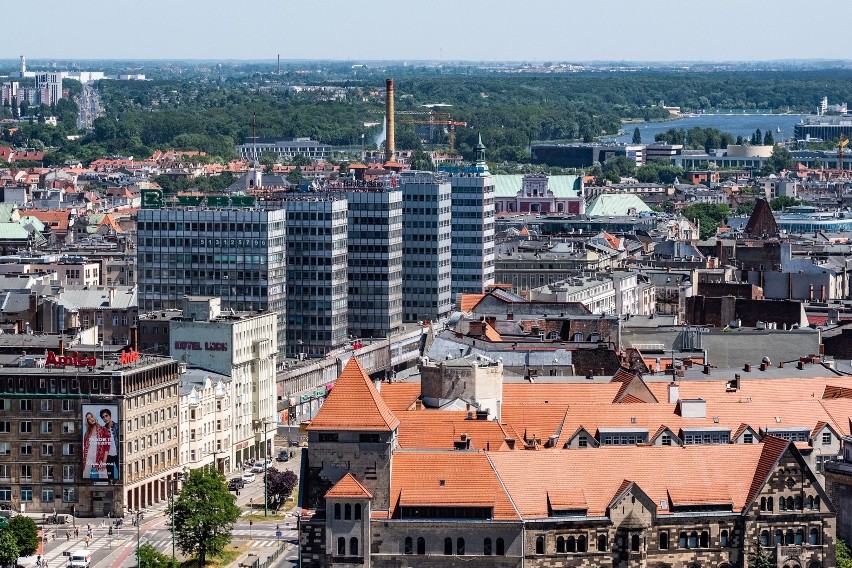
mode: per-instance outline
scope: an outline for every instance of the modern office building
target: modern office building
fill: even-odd
[[[452,229],[452,188],[449,176],[444,172],[404,171],[399,174],[399,181],[403,196],[403,264],[405,268],[403,276],[403,320],[409,322],[440,319],[448,315],[452,308],[452,270],[451,259],[453,254]]]
[[[269,456],[277,423],[276,412],[276,319],[273,313],[222,313],[220,298],[202,297],[189,297],[184,300],[183,317],[170,319],[170,352],[172,357],[190,367],[212,372],[230,378],[222,383],[221,392],[203,406],[200,398],[195,408],[204,416],[193,436],[199,440],[215,426],[215,435],[202,446],[187,449],[196,461],[211,455],[211,461],[220,472],[227,473],[248,459]],[[192,405],[188,405],[189,414],[192,420]]]
[[[0,465],[0,502],[21,513],[61,513],[84,517],[122,515],[125,508],[142,508],[164,500],[168,486],[179,472],[178,433],[178,364],[171,359],[124,353],[121,360],[103,360],[97,356],[64,350],[60,342],[60,348],[33,359],[33,367],[4,368],[0,383],[0,455],[5,456]]]
[[[181,207],[139,210],[137,224],[137,253],[139,310],[144,313],[169,309],[181,309],[184,296],[219,296],[224,310],[245,311],[273,311],[278,317],[276,345],[283,355],[286,325],[284,316],[286,275],[285,254],[286,249],[285,212],[281,209],[265,209],[254,207]]]
[[[256,161],[264,154],[274,154],[280,159],[291,159],[299,155],[309,158],[313,161],[322,161],[331,158],[333,151],[333,147],[313,140],[307,137],[288,138],[282,137],[274,138],[247,138],[244,144],[237,146],[236,150],[241,158]]]
[[[36,90],[41,93],[40,100],[40,104],[47,105],[55,104],[62,96],[63,89],[62,86],[62,77],[60,73],[52,72],[38,73],[35,78],[36,84]]]
[[[347,291],[347,200],[344,195],[333,193],[316,194],[289,194],[283,201],[287,222],[287,270],[286,309],[287,316],[286,351],[289,357],[321,357],[329,352],[346,344],[348,338]]]
[[[452,278],[452,297],[465,293],[480,293],[488,286],[494,283],[494,226],[495,204],[495,179],[489,172],[485,159],[485,148],[480,139],[475,149],[476,153],[475,162],[472,166],[458,170],[450,177],[451,193]]]
[[[348,334],[356,338],[386,337],[402,328],[403,226],[402,191],[394,185],[393,179],[389,177],[366,186],[363,182],[347,182],[344,187],[348,208]]]

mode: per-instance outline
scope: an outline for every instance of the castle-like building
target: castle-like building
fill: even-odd
[[[502,387],[487,381],[502,382],[502,363],[460,357],[424,374],[424,384],[374,384],[354,356],[349,360],[324,405],[308,429],[309,442],[302,463],[300,546],[302,566],[429,567],[470,566],[494,567],[737,568],[748,566],[750,555],[763,554],[778,568],[818,568],[834,566],[836,512],[796,442],[767,433],[754,443],[656,444],[646,442],[574,447],[528,431],[518,432],[506,418]],[[512,390],[529,387],[528,395],[518,407],[526,405],[530,424],[545,424],[560,404],[558,389],[541,390],[540,385],[518,384]],[[608,385],[580,384],[572,392],[575,397],[593,387]],[[485,404],[476,402],[476,392],[485,393]]]

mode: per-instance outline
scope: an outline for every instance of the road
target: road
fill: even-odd
[[[78,536],[74,537],[74,526],[46,527],[48,539],[43,556],[52,568],[63,568],[67,563],[66,554],[78,549],[86,548],[85,537],[87,524],[92,526],[93,537],[88,547],[93,553],[92,568],[132,568],[136,566],[135,552],[137,543],[150,543],[160,551],[172,555],[172,537],[165,514],[165,503],[160,503],[157,507],[147,510],[140,527],[131,526],[131,516],[127,516],[123,527],[109,534],[109,526],[112,519],[75,519],[76,526],[79,531]],[[243,510],[243,516],[234,524],[232,544],[246,547],[246,551],[264,558],[274,552],[278,546],[285,546],[285,553],[272,565],[276,568],[295,566],[298,552],[297,547],[296,516],[291,512],[284,514],[284,519],[256,520],[250,522],[244,516],[252,513],[256,516],[263,516],[263,476],[259,473],[255,482],[247,484],[237,498],[237,505]],[[295,448],[295,457],[287,462],[273,464],[279,470],[289,469],[299,474],[300,462],[300,452]],[[236,477],[240,473],[234,472],[229,477]],[[281,530],[281,537],[277,536],[277,529]]]
[[[77,122],[77,126],[79,130],[84,130],[91,129],[94,119],[101,115],[103,111],[100,97],[96,89],[90,84],[82,84],[83,89],[77,101],[79,109],[79,114]]]

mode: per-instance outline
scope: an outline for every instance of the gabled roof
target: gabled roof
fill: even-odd
[[[755,498],[767,481],[770,475],[789,446],[790,442],[774,436],[765,436],[762,442],[762,450],[751,483],[746,501],[746,506],[753,502]]]
[[[333,499],[347,498],[354,499],[372,499],[372,494],[361,484],[357,480],[351,473],[347,473],[344,477],[333,486],[325,495],[326,499],[332,498]]]
[[[381,397],[357,358],[353,356],[349,359],[337,380],[334,387],[319,412],[309,426],[310,430],[392,431],[398,427],[399,421]]]

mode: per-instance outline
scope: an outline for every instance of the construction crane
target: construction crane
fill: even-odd
[[[844,177],[843,156],[844,149],[848,144],[849,140],[845,135],[841,134],[839,139],[838,146],[838,165],[840,172],[840,177]]]
[[[432,127],[441,126],[448,126],[448,138],[449,146],[451,151],[455,151],[455,126],[467,126],[467,122],[451,120],[449,113],[443,112],[430,112],[425,114],[429,114],[429,120],[406,119],[400,120],[396,122],[407,124],[417,124],[428,125]],[[417,112],[412,112],[409,114],[422,114]]]

